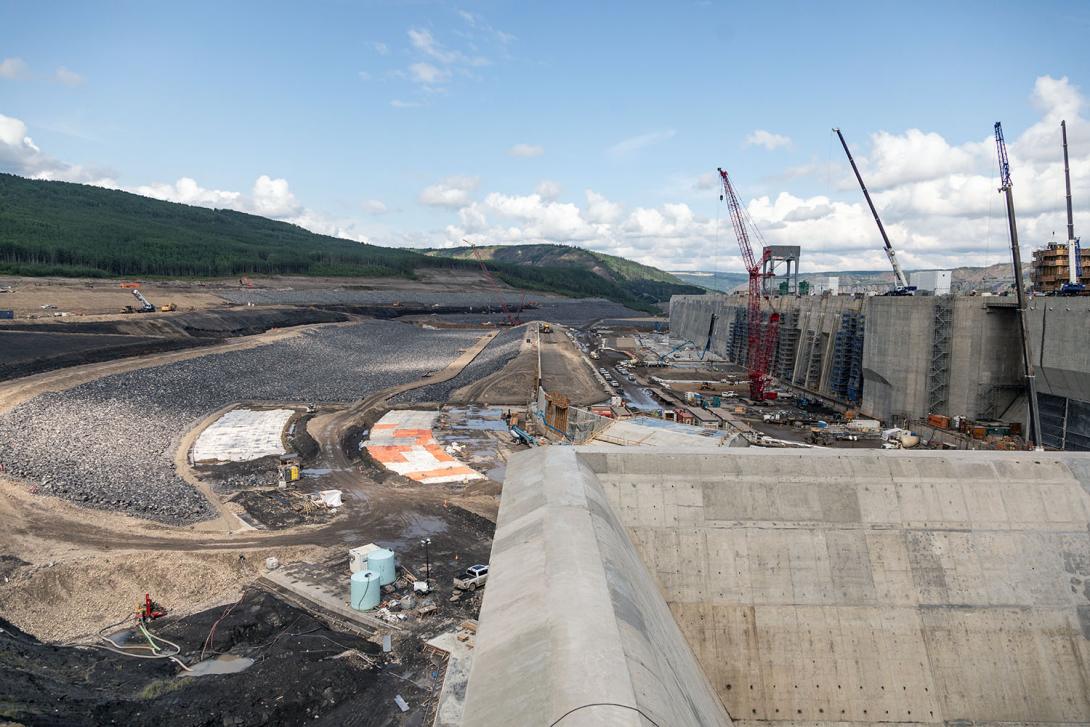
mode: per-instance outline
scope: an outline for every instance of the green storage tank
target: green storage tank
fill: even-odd
[[[379,582],[379,574],[370,570],[361,570],[351,575],[350,604],[353,609],[360,611],[368,611],[378,606],[381,598],[381,586]]]

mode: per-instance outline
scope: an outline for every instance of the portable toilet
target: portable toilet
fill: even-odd
[[[378,574],[369,570],[362,570],[352,574],[351,578],[350,599],[350,604],[353,609],[360,611],[368,611],[378,606],[381,596],[381,587]]]
[[[393,583],[396,579],[396,574],[395,555],[393,551],[385,548],[380,548],[370,552],[367,557],[367,566],[369,570],[378,574],[379,578],[379,583],[384,586]]]

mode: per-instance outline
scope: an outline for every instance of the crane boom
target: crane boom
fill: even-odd
[[[753,252],[743,210],[726,170],[718,168],[723,188],[721,199],[726,200],[737,240],[748,275],[747,334],[747,358],[746,363],[750,377],[750,397],[758,402],[766,399],[766,387],[770,380],[768,372],[770,360],[775,349],[778,337],[779,313],[772,310],[767,326],[762,329],[761,297],[764,274]],[[762,255],[762,262],[769,255],[766,248]]]
[[[911,292],[908,281],[897,259],[895,250],[888,236],[881,220],[850,151],[845,139],[839,128],[834,128],[845,152],[884,242],[885,252],[894,272],[896,289],[905,292]]]
[[[1013,197],[1009,161],[1002,129],[1000,122],[995,122],[994,127],[1001,182],[999,192],[1005,195],[1018,309],[1022,353],[1026,384],[1026,390],[1029,406],[1029,422],[1027,441],[1032,442],[1038,450],[1043,449],[1040,430],[1040,422],[1035,375],[1028,340],[1026,303]]]
[[[516,326],[522,323],[520,316],[524,306],[525,300],[525,294],[524,292],[516,311],[512,311],[508,305],[502,291],[500,284],[488,269],[483,258],[475,244],[463,238],[463,242],[470,246],[472,253],[478,262],[482,272],[495,288],[494,296],[498,301],[501,309],[504,315],[504,324],[511,326]]]
[[[1062,120],[1061,125],[1066,193],[1068,269],[1068,283],[1061,288],[1061,294],[1076,295],[1084,293],[1085,287],[1081,282],[1081,247],[1080,240],[1075,237],[1074,230],[1070,174],[1069,169],[1068,148],[1066,128],[1066,121]]]

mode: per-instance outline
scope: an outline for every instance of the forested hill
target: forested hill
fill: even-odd
[[[511,264],[521,266],[569,268],[585,270],[628,289],[658,300],[668,300],[672,294],[699,294],[703,292],[702,288],[688,283],[667,272],[620,257],[606,254],[571,245],[551,244],[515,244],[511,245],[485,245],[474,247],[459,247],[427,250],[428,254],[435,256],[453,257],[466,260],[474,259],[475,253],[490,263]]]
[[[365,244],[313,233],[294,225],[244,213],[165,202],[125,192],[78,184],[30,179],[0,173],[0,274],[87,277],[216,277],[260,274],[412,278],[418,270],[439,268],[477,270],[477,261],[422,254],[416,251]],[[497,277],[511,286],[574,296],[601,296],[645,311],[670,297],[674,287],[649,288],[579,267],[560,265],[531,265],[497,260],[488,264]]]

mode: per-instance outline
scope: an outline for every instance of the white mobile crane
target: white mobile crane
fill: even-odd
[[[865,185],[839,127],[832,130],[837,134],[864,195],[884,242],[885,252],[893,269],[895,280],[895,287],[885,295],[901,296],[914,295],[917,288],[910,285],[896,257],[896,252],[891,243]]]

